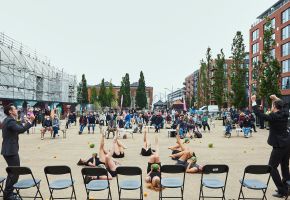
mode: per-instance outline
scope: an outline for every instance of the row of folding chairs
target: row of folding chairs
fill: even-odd
[[[225,194],[229,170],[228,165],[205,165],[202,173],[200,186],[199,199],[214,198],[226,199]],[[76,194],[74,186],[74,181],[72,177],[71,169],[67,166],[46,166],[44,170],[50,194],[50,199],[76,199]],[[262,200],[267,199],[266,194],[270,178],[271,167],[267,165],[250,165],[245,168],[243,176],[240,180],[241,185],[238,199],[251,199],[245,196],[243,188],[262,191]],[[14,188],[20,198],[38,198],[43,199],[40,189],[40,184],[41,180],[35,178],[30,168],[24,167],[7,167],[6,170],[9,176],[31,175],[31,179],[23,179],[14,184]],[[128,166],[121,166],[116,169],[117,177],[118,194],[119,200],[128,198],[122,197],[122,190],[139,190],[138,199],[143,199],[142,169],[138,167]],[[90,199],[90,193],[107,190],[107,195],[105,199],[112,199],[110,183],[107,170],[102,168],[92,168],[86,167],[81,170],[86,192],[87,199]],[[162,188],[171,188],[180,189],[181,192],[180,196],[164,196],[161,188],[159,193],[159,199],[169,198],[178,199],[178,198],[183,199],[184,193],[185,174],[186,170],[182,165],[161,165],[161,181],[160,183]],[[53,191],[67,189],[69,188],[73,189],[69,197],[54,197]],[[204,192],[204,188],[215,189],[215,190],[220,189],[222,193],[222,196],[205,196]],[[20,190],[32,188],[33,187],[37,188],[34,196],[25,197],[20,195]],[[247,178],[247,174],[258,175],[268,175],[264,181]],[[53,182],[51,176],[66,175],[70,176],[66,179],[54,179]],[[105,177],[104,180],[97,179],[95,180],[87,181],[87,177]],[[0,178],[0,188],[3,193],[3,184],[6,178]],[[224,174],[224,177],[216,177],[218,174]],[[174,174],[173,177],[165,174]],[[123,178],[129,176],[132,178]]]

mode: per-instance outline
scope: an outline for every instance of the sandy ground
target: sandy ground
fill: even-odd
[[[47,133],[44,140],[40,140],[40,134],[38,129],[35,134],[22,134],[20,137],[20,149],[21,165],[30,167],[36,177],[41,179],[41,191],[45,199],[49,199],[49,193],[43,169],[48,165],[67,165],[71,167],[78,199],[86,199],[84,187],[81,174],[81,167],[75,165],[80,158],[89,158],[93,152],[98,152],[98,148],[100,137],[99,130],[94,134],[87,134],[86,128],[83,135],[78,135],[78,126],[73,126],[69,128],[66,139],[62,138],[62,134],[58,139],[50,139]],[[267,144],[268,130],[258,130],[258,132],[253,134],[253,137],[246,139],[240,135],[238,138],[234,130],[232,136],[229,140],[223,136],[223,129],[221,121],[216,121],[215,129],[213,126],[211,132],[205,132],[202,139],[192,139],[189,145],[195,152],[197,156],[199,164],[227,164],[230,168],[226,192],[226,199],[237,199],[240,187],[239,180],[242,177],[245,166],[252,164],[267,164],[271,149]],[[118,160],[124,165],[141,167],[143,171],[143,182],[145,177],[148,158],[140,156],[140,150],[143,144],[143,136],[137,132],[133,138],[121,141],[129,148],[125,150],[125,158]],[[184,195],[186,200],[193,199],[198,199],[201,174],[186,174],[185,189]],[[167,131],[164,129],[159,133],[160,153],[162,164],[174,164],[175,162],[168,157],[170,152],[167,147],[174,144],[176,140],[175,138],[168,138]],[[144,190],[147,194],[146,199],[158,199],[158,193],[147,188],[144,183]],[[6,176],[5,168],[7,164],[1,155],[0,160],[0,176]],[[116,180],[115,177],[111,182],[113,199],[118,199]],[[274,199],[271,194],[276,190],[271,179],[267,196],[269,200]],[[165,189],[163,194],[180,194],[181,191]],[[91,197],[98,198],[106,197],[104,192],[91,194]],[[257,196],[261,196],[262,192],[258,191],[252,192],[247,189],[246,194]],[[54,193],[59,196],[69,196],[71,190]],[[205,194],[214,195],[219,195],[220,191],[205,190]],[[132,197],[138,197],[138,192],[131,191],[123,194]],[[154,134],[153,128],[148,135],[148,140],[154,142]],[[105,140],[107,149],[111,147],[112,139]],[[34,194],[34,190],[28,190],[21,194]],[[89,148],[88,142],[96,144],[94,149]],[[208,147],[208,143],[213,143],[213,148]]]

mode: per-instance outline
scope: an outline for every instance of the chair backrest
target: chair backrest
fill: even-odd
[[[252,174],[267,174],[271,172],[272,168],[271,166],[267,165],[250,165],[245,168],[245,173]]]
[[[71,172],[71,171],[70,167],[66,166],[46,166],[44,169],[45,174],[56,175],[70,174]]]
[[[107,170],[103,168],[91,167],[85,167],[87,168],[83,168],[81,171],[82,175],[85,176],[108,176],[108,174]]]
[[[117,174],[121,175],[130,176],[142,175],[142,171],[140,167],[126,166],[118,166],[116,170]]]
[[[178,173],[185,173],[185,169],[186,170],[184,166],[182,165],[162,165],[161,168],[161,172],[165,173],[169,173],[173,174]]]
[[[205,165],[203,168],[203,172],[201,173],[208,174],[213,174],[228,173],[229,169],[230,168],[226,165]]]
[[[11,166],[6,168],[6,172],[9,174],[18,175],[16,176],[23,175],[32,175],[32,172],[30,168],[26,167],[15,166]]]

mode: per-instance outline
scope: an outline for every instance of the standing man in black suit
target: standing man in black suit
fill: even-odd
[[[289,113],[288,106],[285,106],[284,102],[280,99],[275,96],[276,95],[271,95],[270,98],[272,101],[272,105],[271,114],[267,115],[260,111],[256,103],[256,97],[255,95],[251,97],[253,109],[255,114],[264,120],[268,121],[270,130],[269,132],[268,143],[270,145],[273,147],[269,160],[269,164],[272,168],[271,175],[274,182],[278,190],[273,196],[281,198],[287,195],[288,191],[288,187],[286,181],[290,180],[289,168],[290,148],[290,136],[287,129],[287,125]],[[281,179],[278,169],[279,164],[281,166],[282,180]]]
[[[24,125],[21,125],[17,124],[16,119],[18,114],[17,110],[13,104],[10,104],[5,107],[4,108],[4,112],[7,116],[3,122],[2,137],[3,137],[1,153],[6,161],[8,166],[20,166],[20,160],[18,152],[19,150],[19,145],[18,141],[19,139],[18,135],[25,132],[31,127],[33,122],[35,118],[33,114],[30,114],[28,122],[23,126]],[[12,176],[8,174],[6,182],[6,184],[4,192],[4,200],[8,200],[17,199],[13,193],[13,185],[18,181],[18,177],[14,176]]]

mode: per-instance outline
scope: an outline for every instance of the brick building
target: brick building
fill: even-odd
[[[185,98],[189,100],[190,102],[194,94],[194,73],[193,73],[191,74],[186,77],[184,83],[183,81],[184,89]]]
[[[265,27],[266,22],[265,17],[271,18],[271,25],[274,30],[272,37],[276,40],[276,44],[272,50],[272,55],[277,58],[281,66],[281,75],[280,86],[281,90],[282,98],[288,102],[290,102],[290,0],[280,0],[271,7],[265,11],[259,16],[257,17],[258,21],[251,26],[250,31],[250,51],[249,58],[250,56],[249,77],[249,81],[251,84],[250,94],[254,84],[252,75],[252,71],[254,64],[262,60],[263,43],[263,39]]]
[[[130,85],[131,99],[131,108],[135,108],[136,107],[135,104],[136,100],[135,102],[136,93],[138,86],[138,82],[135,82]],[[147,86],[145,90],[146,90],[147,101],[148,105],[147,104],[147,109],[151,109],[152,108],[153,98],[153,87]],[[101,84],[97,84],[99,85],[89,86],[88,87],[88,99],[90,99],[91,95],[91,88],[96,87],[97,93],[99,92]],[[120,90],[120,86],[113,85],[113,92],[116,98],[120,97],[119,96]],[[109,88],[110,82],[105,82],[105,86]]]

